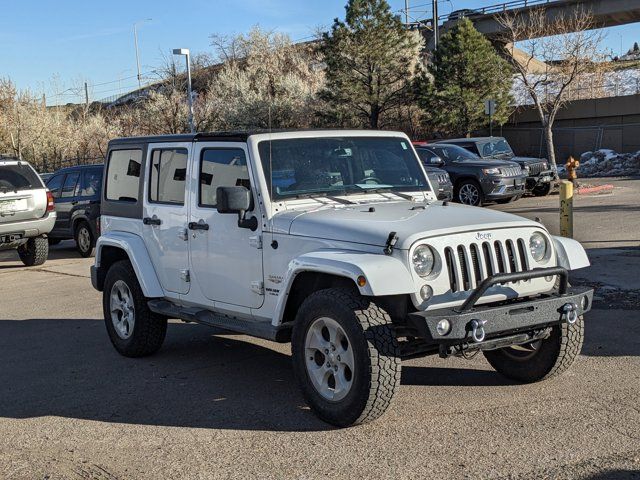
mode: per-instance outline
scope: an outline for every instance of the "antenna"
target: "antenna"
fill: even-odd
[[[272,125],[271,106],[270,102],[268,109],[268,121],[269,143],[269,172],[270,178],[269,189],[269,193],[271,205],[273,205],[274,200],[273,195],[273,178],[272,155]],[[271,226],[270,227],[272,235],[272,240],[271,244],[274,249],[277,244],[274,239],[274,231],[273,212],[273,208],[271,211],[271,219],[270,217]]]

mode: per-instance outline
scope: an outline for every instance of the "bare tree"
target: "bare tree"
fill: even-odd
[[[533,102],[543,126],[549,160],[552,165],[556,165],[553,135],[553,125],[559,110],[574,97],[574,90],[596,71],[603,58],[601,47],[604,36],[601,30],[595,29],[594,20],[591,13],[577,6],[570,14],[555,13],[551,14],[547,9],[541,8],[525,13],[520,12],[503,14],[498,17],[498,21],[506,31],[501,39],[504,43],[507,55],[515,70],[519,82]]]

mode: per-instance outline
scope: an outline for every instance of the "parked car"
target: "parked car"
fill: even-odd
[[[419,156],[425,165],[437,166],[447,171],[454,186],[454,200],[467,205],[480,206],[487,202],[507,203],[518,199],[523,195],[526,176],[518,164],[514,162],[493,160],[485,160],[465,149],[455,145],[441,144],[432,144],[428,145],[414,145]]]
[[[552,191],[554,183],[557,179],[557,173],[551,168],[547,159],[528,157],[522,157],[516,156],[506,139],[502,137],[478,137],[474,138],[461,138],[438,141],[433,143],[443,143],[457,145],[466,149],[486,160],[509,160],[518,163],[527,176],[526,183],[526,191],[536,196],[546,196]]]
[[[95,241],[99,235],[100,207],[100,195],[102,183],[103,165],[88,165],[84,166],[67,167],[56,172],[48,179],[47,186],[55,199],[57,214],[57,219],[54,227],[49,236],[50,245],[56,244],[63,240],[74,239],[77,249],[81,256],[86,257],[90,256],[95,245]]]
[[[432,165],[424,165],[428,177],[434,187],[438,189],[437,196],[438,200],[453,200],[453,185],[447,171]]]
[[[437,201],[408,137],[400,132],[332,130],[173,135],[116,139],[109,143],[102,200],[102,227],[91,272],[92,285],[103,294],[103,309],[107,333],[115,349],[126,357],[138,357],[155,353],[164,341],[168,318],[177,318],[280,342],[291,342],[293,370],[308,405],[324,420],[339,427],[371,421],[384,413],[401,384],[401,358],[438,354],[442,357],[465,356],[481,351],[497,371],[518,382],[533,382],[557,376],[571,365],[580,352],[584,329],[582,314],[590,309],[593,292],[591,288],[567,286],[568,271],[589,265],[585,251],[577,241],[551,235],[542,224],[507,213]]]
[[[42,265],[48,258],[48,249],[47,235],[52,229],[56,220],[55,206],[53,198],[34,169],[26,162],[15,158],[5,157],[0,157],[0,250],[16,249],[20,258],[24,265],[31,266]]]

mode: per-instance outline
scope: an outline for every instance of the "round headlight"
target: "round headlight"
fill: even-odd
[[[412,257],[413,266],[415,271],[419,276],[423,277],[427,276],[432,272],[435,262],[435,256],[431,247],[424,245],[419,245],[414,251]]]
[[[529,246],[531,254],[535,261],[540,262],[545,258],[547,250],[547,241],[544,235],[537,232],[530,236]]]

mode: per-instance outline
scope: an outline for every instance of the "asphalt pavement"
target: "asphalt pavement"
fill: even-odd
[[[586,244],[594,265],[574,275],[573,282],[597,285],[595,309],[587,316],[585,346],[571,371],[556,380],[530,385],[517,385],[496,374],[480,354],[471,360],[430,357],[404,362],[401,388],[386,416],[368,425],[338,430],[319,421],[305,405],[292,376],[289,347],[177,321],[170,323],[165,344],[157,355],[141,359],[121,358],[109,344],[102,318],[100,294],[91,288],[88,272],[92,259],[81,259],[68,241],[53,248],[50,260],[41,267],[23,268],[13,252],[0,253],[0,479],[6,479],[314,478],[531,478],[640,479],[640,343],[637,302],[640,284],[640,180],[618,180],[613,196],[576,198],[576,237]],[[532,218],[537,217],[553,232],[557,232],[557,195],[541,199],[525,198],[512,204],[495,207]]]

